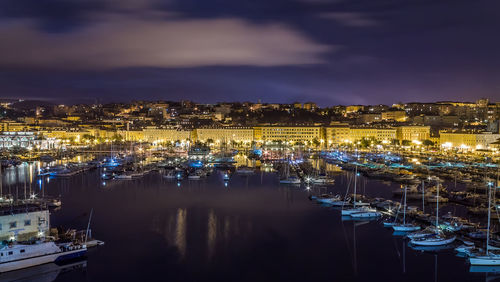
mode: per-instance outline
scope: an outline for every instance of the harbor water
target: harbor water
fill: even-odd
[[[335,185],[326,187],[280,186],[278,174],[260,172],[250,175],[232,175],[229,182],[224,182],[221,173],[215,170],[208,178],[196,181],[167,181],[159,173],[151,173],[137,180],[102,180],[98,169],[66,178],[36,178],[27,166],[6,169],[3,173],[3,190],[23,197],[25,189],[34,193],[61,197],[63,206],[51,212],[51,226],[56,227],[83,229],[87,226],[90,210],[94,209],[91,224],[92,235],[105,242],[104,246],[89,250],[86,261],[82,267],[54,269],[50,280],[59,281],[330,281],[480,281],[491,278],[491,274],[472,271],[464,258],[457,257],[453,249],[425,251],[411,249],[402,237],[394,236],[392,230],[383,228],[380,221],[342,221],[339,210],[319,205],[308,198],[310,193],[345,193],[348,180],[345,173],[337,175]],[[359,190],[367,195],[391,198],[391,191],[400,186],[362,178]],[[463,215],[464,210],[449,204],[443,206],[443,210]]]

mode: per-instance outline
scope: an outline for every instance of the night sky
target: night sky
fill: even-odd
[[[473,101],[481,97],[488,97],[494,101],[500,101],[500,1],[459,0],[199,0],[1,0],[0,8],[0,98],[40,98],[63,102],[128,101],[133,99],[190,100],[209,103],[223,101],[302,102],[313,101],[322,106],[341,104],[369,104],[407,102],[424,102],[450,100]]]

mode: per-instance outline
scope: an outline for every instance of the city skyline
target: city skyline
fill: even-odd
[[[382,105],[391,107],[393,106],[409,104],[448,104],[452,103],[475,104],[479,101],[483,100],[487,100],[489,104],[496,104],[500,103],[500,100],[493,100],[488,97],[481,97],[474,100],[443,100],[416,102],[418,101],[399,101],[391,103],[354,104],[326,104],[322,105],[311,100],[297,100],[290,102],[270,102],[259,99],[256,101],[249,100],[233,101],[208,101],[203,103],[197,100],[183,99],[170,100],[168,99],[139,99],[117,100],[109,100],[105,101],[97,98],[92,100],[78,99],[40,98],[31,98],[26,99],[12,98],[0,98],[0,103],[18,103],[22,102],[35,103],[46,103],[56,105],[85,105],[108,104],[130,104],[142,102],[144,103],[167,102],[175,103],[190,102],[201,105],[233,104],[261,104],[265,105],[272,104],[287,105],[302,104],[314,104],[320,108],[327,108],[339,106],[351,106],[355,105],[364,106],[373,106]]]
[[[495,102],[500,94],[497,50],[500,44],[495,28],[500,22],[495,13],[500,4],[492,1],[425,1],[346,1],[340,0],[252,1],[235,3],[228,1],[198,3],[194,1],[124,1],[98,0],[85,2],[52,0],[44,3],[36,1],[3,1],[0,5],[0,34],[5,40],[0,52],[0,97],[11,98],[83,101],[124,102],[140,96],[148,100],[175,100],[186,99],[202,102],[261,100],[269,103],[316,102],[319,106],[342,104],[390,104],[400,102],[459,101],[473,101],[480,97],[488,97]]]

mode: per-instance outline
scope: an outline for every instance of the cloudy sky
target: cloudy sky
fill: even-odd
[[[221,101],[253,101],[274,102],[313,101],[323,106],[342,104],[366,104],[446,100],[474,100],[483,96],[500,102],[500,1],[462,0],[135,0],[1,0],[0,8],[0,98],[40,98],[58,101],[125,101],[136,99],[192,100],[210,103]]]

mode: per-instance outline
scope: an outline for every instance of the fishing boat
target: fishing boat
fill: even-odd
[[[407,189],[405,185],[404,192],[404,197],[403,216],[403,223],[401,224],[397,223],[392,226],[393,230],[399,232],[411,232],[415,231],[420,230],[420,226],[410,223],[406,223],[406,216],[407,204],[406,193]]]

